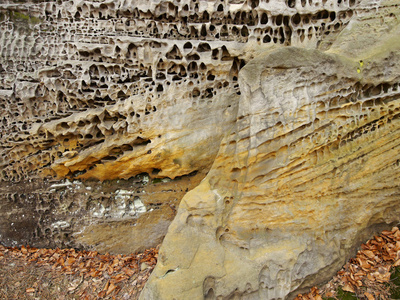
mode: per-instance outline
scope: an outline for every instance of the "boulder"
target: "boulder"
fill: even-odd
[[[399,88],[400,68],[397,62],[400,58],[399,6],[386,0],[378,10],[357,18],[333,40],[320,49],[304,49],[297,47],[288,47],[266,52],[248,63],[238,75],[241,93],[235,125],[222,141],[219,152],[209,173],[199,186],[185,195],[160,250],[159,261],[140,299],[283,299],[291,297],[304,288],[323,282],[333,275],[355,251],[360,242],[376,231],[399,221],[400,210],[398,192],[400,149],[400,93]],[[380,21],[382,16],[388,16],[387,24]],[[376,31],[369,32],[372,25]]]

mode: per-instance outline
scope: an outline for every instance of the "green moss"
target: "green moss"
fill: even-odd
[[[340,287],[339,286],[337,293],[337,299],[342,300],[356,300],[358,299],[356,295],[353,293],[345,291]]]
[[[162,178],[154,178],[152,181],[153,185],[154,184],[162,182]]]
[[[18,21],[34,25],[42,22],[42,20],[36,17],[30,16],[17,11],[10,11],[10,16],[11,20],[16,21]]]
[[[30,17],[19,12],[13,12],[12,10],[11,14],[14,19],[20,19],[24,20],[29,21]]]

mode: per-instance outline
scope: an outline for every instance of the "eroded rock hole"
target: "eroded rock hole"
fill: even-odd
[[[144,138],[140,137],[138,137],[130,144],[133,146],[141,146],[146,145],[152,142],[150,141],[152,140]]]
[[[177,46],[175,44],[171,51],[166,54],[167,59],[173,59],[180,60],[182,59],[182,55]]]
[[[249,32],[247,26],[243,26],[240,32],[242,37],[247,37],[249,36]]]
[[[206,52],[211,51],[211,48],[209,44],[207,43],[200,43],[197,48],[198,52]]]
[[[263,24],[263,25],[268,23],[268,15],[265,13],[263,13],[260,20],[260,23]]]
[[[276,15],[275,24],[278,26],[282,25],[283,20],[283,16],[282,15],[278,15],[277,17]]]
[[[207,30],[205,25],[203,24],[201,28],[200,34],[202,35],[200,36],[206,37],[207,35]]]
[[[186,42],[183,47],[185,49],[192,49],[193,47],[192,43],[188,42]]]
[[[287,6],[291,8],[294,8],[296,4],[296,0],[286,0]]]
[[[259,6],[260,0],[250,0],[249,3],[250,7],[254,9],[255,8]]]
[[[297,12],[292,18],[292,23],[295,25],[299,25],[301,21],[301,18],[299,14]]]
[[[267,43],[271,42],[271,37],[269,35],[265,35],[263,39],[263,43]]]
[[[212,59],[217,60],[219,59],[219,50],[217,49],[213,49],[212,52]]]
[[[194,88],[196,89],[193,89],[192,96],[196,98],[200,96],[200,90],[198,88]]]

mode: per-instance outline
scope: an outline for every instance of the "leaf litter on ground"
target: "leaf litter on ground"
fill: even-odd
[[[158,256],[158,247],[149,249],[142,253],[129,255],[121,255],[101,254],[95,251],[78,251],[74,249],[39,249],[27,246],[19,248],[0,246],[0,299],[60,299],[81,299],[85,300],[98,299],[138,299],[139,295],[156,264]],[[393,274],[397,274],[396,280],[400,282],[400,231],[398,227],[394,227],[391,231],[384,231],[379,235],[363,244],[355,257],[350,259],[336,275],[326,284],[320,288],[314,287],[306,294],[299,294],[295,300],[350,299],[372,300],[377,299],[392,299],[391,294],[395,290],[393,283]]]
[[[383,231],[378,235],[361,245],[361,249],[357,253],[355,258],[351,258],[335,276],[329,282],[319,289],[314,287],[306,294],[299,294],[294,300],[351,299],[371,300],[380,299],[394,299],[392,296],[393,291],[400,288],[394,285],[393,276],[396,268],[400,266],[400,231],[398,227],[394,227],[389,231],[387,230]]]
[[[78,251],[74,249],[41,249],[25,246],[20,248],[12,247],[5,247],[0,244],[0,299],[82,299],[86,300],[95,299],[137,299],[147,280],[155,266],[158,255],[158,247],[145,250],[143,253],[124,255],[101,254],[95,251]]]

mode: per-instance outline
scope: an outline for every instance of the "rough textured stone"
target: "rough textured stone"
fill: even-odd
[[[212,163],[222,135],[227,129],[220,117],[233,110],[236,101],[234,95],[239,93],[237,75],[240,68],[258,51],[270,45],[288,45],[303,44],[315,47],[323,36],[339,32],[350,20],[355,3],[331,3],[325,9],[316,4],[287,5],[282,0],[273,4],[256,1],[224,1],[219,4],[212,1],[178,1],[174,2],[142,1],[78,1],[15,4],[1,4],[2,81],[0,86],[3,112],[2,137],[3,180],[16,181],[24,179],[29,173],[81,179],[95,178],[101,180],[130,177],[157,169],[160,177],[173,177],[187,174],[199,167]]]
[[[0,181],[0,241],[7,244],[27,243],[38,246],[65,246],[92,247],[100,251],[130,252],[154,245],[161,241],[183,195],[197,185],[183,200],[160,253],[158,265],[143,294],[142,299],[207,299],[224,298],[263,299],[284,298],[295,290],[323,280],[338,268],[365,235],[381,224],[398,221],[398,175],[399,53],[399,5],[397,1],[353,0],[314,0],[132,1],[75,1],[5,0],[0,5]]]
[[[400,151],[400,96],[399,86],[400,76],[400,47],[399,4],[394,1],[383,1],[378,8],[372,8],[368,2],[361,3],[357,15],[340,34],[322,41],[318,50],[289,47],[266,52],[248,63],[238,75],[241,94],[235,126],[222,142],[219,153],[210,172],[197,188],[185,195],[161,248],[158,264],[142,295],[142,299],[283,299],[305,287],[323,282],[337,270],[354,251],[360,241],[380,227],[398,221],[400,211],[398,190]]]
[[[117,180],[100,182],[92,181],[81,182],[77,180],[71,181],[67,180],[51,182],[47,180],[31,180],[12,185],[4,183],[0,186],[0,192],[3,198],[0,204],[1,217],[0,222],[0,243],[11,245],[26,244],[41,247],[75,247],[113,253],[130,253],[143,250],[161,243],[169,224],[174,217],[180,200],[187,191],[198,185],[205,174],[193,174],[172,179],[152,179],[144,173],[126,180]]]
[[[169,221],[173,216],[169,212],[169,206],[178,205],[184,191],[192,187],[194,182],[179,181],[180,189],[170,189],[169,184],[158,183],[166,190],[171,190],[168,197],[154,198],[151,192],[145,196],[146,215],[154,215],[154,219],[121,213],[113,203],[118,200],[118,189],[127,190],[122,186],[111,192],[103,190],[102,183],[94,184],[96,194],[82,193],[78,187],[85,185],[84,180],[97,180],[105,182],[121,179],[131,181],[139,188],[137,176],[146,172],[152,179],[177,178],[198,171],[198,180],[207,173],[217,153],[223,136],[233,124],[239,98],[238,71],[252,58],[267,48],[295,45],[314,48],[328,36],[335,36],[348,24],[358,1],[327,1],[323,7],[320,2],[304,1],[190,1],[186,0],[164,1],[71,1],[3,0],[0,5],[0,166],[2,222],[0,238],[8,244],[19,244],[27,242],[33,245],[49,244],[77,246],[84,241],[75,239],[82,230],[85,234],[84,242],[106,250],[88,235],[96,224],[121,221],[124,225],[128,218],[133,226],[145,219],[149,221],[135,227],[135,234],[144,235],[147,231],[140,233],[145,225],[158,224],[159,214],[151,211],[151,203],[159,203]],[[104,214],[93,215],[83,209],[103,192],[105,196]],[[80,208],[79,222],[71,220],[70,202]],[[72,182],[67,193],[60,187],[51,193],[53,184],[66,184],[66,179]],[[165,233],[166,225],[159,227],[157,238],[150,243],[154,246]],[[33,205],[21,205],[30,198]],[[54,203],[49,205],[38,205],[41,201]],[[27,223],[32,228],[21,232]],[[126,198],[126,206],[135,200]],[[64,224],[53,228],[49,224]],[[67,228],[65,224],[77,224]],[[91,230],[83,230],[89,224]],[[35,182],[32,189],[30,180]]]

